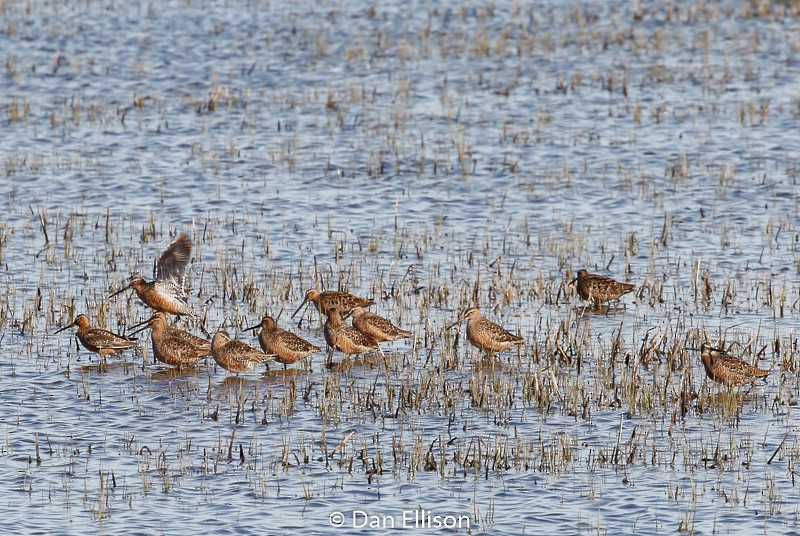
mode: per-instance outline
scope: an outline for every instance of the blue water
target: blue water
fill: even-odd
[[[468,533],[795,533],[800,505],[793,475],[800,452],[795,419],[798,300],[798,106],[797,19],[783,3],[645,6],[637,17],[631,3],[391,4],[165,2],[147,3],[5,6],[0,43],[5,58],[2,86],[0,259],[6,291],[0,305],[3,525],[13,532],[185,532],[187,526],[219,533],[333,532],[338,513],[347,532],[366,533],[403,529]],[[150,277],[153,260],[179,231],[194,240],[190,303],[203,312],[208,330],[225,329],[254,345],[256,339],[240,330],[270,311],[283,326],[320,345],[324,341],[316,310],[290,320],[308,287],[341,288],[376,299],[375,311],[414,331],[417,339],[385,346],[388,362],[372,355],[329,371],[322,353],[304,365],[232,378],[212,363],[181,373],[155,365],[146,331],[139,348],[101,364],[66,333],[52,334],[82,311],[103,327],[120,332],[149,314],[132,293],[108,299],[133,273]],[[732,405],[723,388],[707,382],[695,348],[702,339],[726,345],[772,374]],[[488,369],[460,331],[443,329],[469,304],[527,340],[520,353],[506,352]],[[582,267],[637,284],[637,291],[606,314],[584,311],[566,285]],[[699,396],[681,405],[682,386]]]

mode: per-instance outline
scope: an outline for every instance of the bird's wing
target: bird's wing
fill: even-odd
[[[184,284],[184,272],[190,258],[192,246],[191,239],[185,234],[181,232],[168,246],[159,258],[154,269],[154,278],[158,281],[173,279],[178,281],[182,287]]]

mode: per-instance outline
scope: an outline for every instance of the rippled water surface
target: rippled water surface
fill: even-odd
[[[382,533],[388,528],[499,534],[606,533],[797,533],[798,525],[797,323],[800,318],[798,172],[800,160],[800,26],[796,2],[725,1],[710,5],[620,2],[366,3],[200,2],[12,2],[1,5],[0,45],[5,67],[0,78],[1,264],[6,287],[0,305],[0,377],[3,526],[14,532],[278,533],[288,530]],[[138,348],[103,362],[57,330],[85,312],[95,324],[121,333],[150,314],[132,292],[109,298],[133,273],[150,277],[154,260],[179,231],[193,238],[190,301],[210,333],[222,328],[257,346],[253,333],[241,331],[269,311],[283,326],[324,347],[321,321],[313,307],[290,319],[308,288],[342,289],[377,300],[372,310],[415,332],[415,339],[385,345],[384,354],[335,359],[328,369],[323,353],[284,371],[280,365],[235,377],[209,362],[191,370],[172,370],[155,362],[147,331]],[[697,349],[705,339],[771,371],[765,383],[732,391],[706,380]],[[471,305],[526,340],[522,347],[487,360],[465,340],[464,327],[444,329]],[[569,284],[580,267],[636,284],[636,292],[600,310],[585,308]],[[202,334],[200,322],[179,320],[180,327]]]

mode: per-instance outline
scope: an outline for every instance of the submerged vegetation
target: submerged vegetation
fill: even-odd
[[[419,507],[443,515],[469,515],[472,532],[517,534],[533,526],[555,531],[628,533],[798,530],[796,475],[800,444],[792,416],[798,391],[796,322],[800,314],[800,273],[796,127],[800,114],[792,68],[798,45],[797,5],[779,2],[644,6],[634,2],[608,6],[484,4],[411,10],[380,5],[208,7],[208,13],[184,3],[88,5],[75,11],[48,18],[39,6],[3,5],[5,71],[0,159],[7,210],[0,220],[0,253],[6,291],[0,299],[0,396],[5,410],[3,453],[13,474],[0,488],[17,508],[43,510],[76,530],[165,527],[187,513],[210,529],[236,524],[256,530],[268,514],[276,525],[329,529],[329,513],[366,507],[388,514]],[[414,334],[376,351],[338,358],[328,368],[323,351],[292,365],[228,376],[210,360],[179,370],[156,363],[148,335],[134,351],[99,360],[56,331],[84,313],[95,327],[120,334],[151,316],[132,291],[108,298],[136,275],[149,276],[154,257],[181,231],[194,241],[188,266],[189,304],[199,315],[177,323],[194,334],[222,332],[258,347],[250,328],[266,314],[313,345],[324,348],[323,320],[311,307],[291,317],[311,289],[347,291],[376,301],[368,309]],[[763,381],[734,389],[713,383],[705,377],[699,351],[706,341],[770,373]],[[513,345],[491,356],[467,343],[464,329],[445,329],[471,306],[509,332]],[[614,303],[583,302],[572,283],[582,268],[636,286]],[[120,16],[141,33],[137,48],[116,39]],[[13,529],[52,531],[63,525],[13,518]],[[30,36],[35,30],[63,41],[55,51]],[[110,57],[91,51],[97,34]]]

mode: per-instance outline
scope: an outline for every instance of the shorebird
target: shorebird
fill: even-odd
[[[197,317],[197,313],[188,306],[186,302],[187,295],[185,285],[185,270],[191,254],[192,243],[188,236],[182,233],[171,242],[159,258],[154,267],[154,281],[146,282],[141,276],[133,276],[129,284],[111,295],[110,298],[115,296],[133,287],[139,299],[149,307],[157,311],[169,314],[182,315]]]
[[[223,369],[236,373],[246,372],[262,364],[266,364],[276,356],[267,354],[248,345],[238,340],[231,340],[227,331],[218,331],[214,336],[212,340],[212,355],[214,359]]]
[[[635,285],[628,283],[621,283],[603,275],[591,274],[585,269],[581,269],[572,283],[577,283],[576,287],[578,293],[583,300],[590,300],[597,306],[604,302],[617,300],[625,294],[631,292],[635,289]]]
[[[120,353],[125,350],[133,347],[137,344],[136,341],[111,332],[107,330],[90,326],[89,318],[85,315],[81,314],[75,318],[74,322],[56,331],[55,334],[60,333],[73,326],[78,326],[78,330],[75,334],[83,347],[92,352],[99,354],[102,358]]]
[[[347,317],[355,307],[367,307],[374,304],[374,300],[359,297],[348,293],[336,291],[325,291],[321,292],[314,288],[307,290],[304,300],[292,315],[292,319],[300,309],[310,301],[315,305],[320,314],[324,315],[328,315],[330,309],[334,308],[338,309],[342,317]]]
[[[489,354],[492,354],[506,350],[523,343],[524,339],[509,332],[500,326],[482,316],[478,308],[472,307],[466,309],[456,321],[445,328],[450,329],[467,318],[467,338],[477,348]]]
[[[748,383],[752,383],[759,379],[768,375],[770,371],[760,369],[736,357],[729,354],[722,350],[712,347],[710,343],[704,342],[701,346],[701,360],[708,378],[714,381],[729,386],[738,386]]]
[[[266,314],[262,319],[260,324],[244,329],[246,331],[262,328],[258,337],[261,348],[267,354],[275,354],[275,361],[283,364],[285,369],[289,365],[308,357],[322,349],[312,344],[293,333],[278,327],[276,320]]]
[[[178,367],[197,364],[201,360],[211,355],[211,342],[185,331],[168,326],[166,314],[157,311],[146,323],[145,327],[151,327],[151,338],[154,356],[161,362]]]
[[[374,340],[343,321],[338,308],[334,307],[328,311],[328,315],[324,327],[324,333],[326,341],[330,347],[327,363],[330,367],[334,349],[338,350],[347,356],[367,352],[371,350],[380,350],[378,343]]]
[[[354,328],[366,335],[378,343],[388,341],[394,341],[414,336],[412,332],[398,328],[387,319],[368,311],[362,307],[354,307],[351,313],[353,318],[352,323]]]

